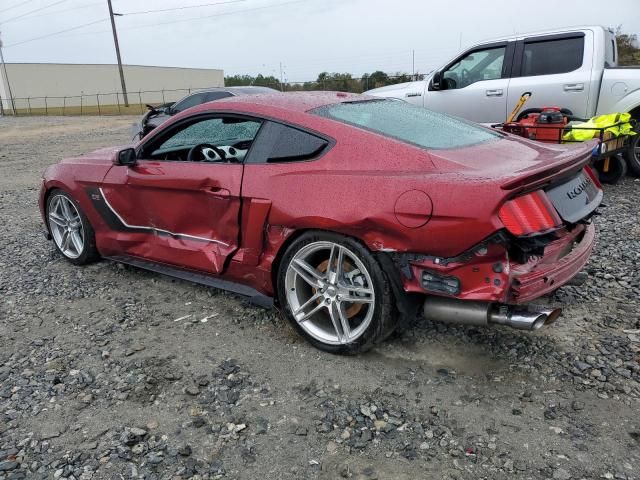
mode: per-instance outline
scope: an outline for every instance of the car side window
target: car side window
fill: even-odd
[[[329,145],[329,141],[320,137],[293,127],[274,122],[267,122],[262,128],[253,148],[249,160],[250,163],[271,163],[301,161],[313,159],[317,157],[323,153]]]
[[[172,109],[173,113],[178,113],[183,111],[194,106],[201,104],[205,102],[205,93],[196,93],[191,95],[177,103]]]
[[[218,100],[224,98],[231,97],[232,95],[231,93],[223,91],[218,91],[214,92],[208,92],[205,99],[203,103]]]
[[[506,49],[507,47],[503,46],[473,51],[463,57],[454,64],[447,68],[443,73],[443,82],[447,89],[460,89],[479,81],[498,79],[502,77],[502,73]]]
[[[557,74],[565,73],[573,71],[581,67],[583,62],[584,44],[584,37],[577,37],[575,38],[568,38],[534,42],[536,41],[525,42],[522,61],[522,76],[531,76]]]
[[[200,151],[196,152],[198,156],[191,159],[195,161],[203,161],[230,160],[243,161],[260,127],[261,121],[237,117],[221,116],[221,117],[201,119],[181,126],[168,134],[144,147],[142,157],[157,160],[185,161],[189,159],[189,152],[196,147],[203,145],[213,146],[224,151],[224,159],[210,147],[202,148],[204,154]]]

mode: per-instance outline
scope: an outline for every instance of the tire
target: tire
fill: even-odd
[[[637,131],[637,134],[631,137],[628,149],[626,150],[624,154],[628,167],[635,176],[640,176],[640,131]]]
[[[389,336],[396,327],[394,298],[389,280],[376,259],[368,249],[356,240],[340,235],[327,232],[308,232],[296,239],[287,249],[280,263],[277,276],[277,296],[285,317],[295,330],[316,348],[335,354],[356,354],[365,352]],[[346,301],[345,297],[358,300],[352,302]]]
[[[627,164],[625,160],[618,155],[610,157],[608,169],[606,172],[604,171],[605,159],[598,160],[594,163],[600,182],[607,184],[615,184],[627,174]]]
[[[55,189],[48,195],[46,206],[46,215],[48,227],[55,247],[68,261],[76,265],[82,265],[90,263],[98,259],[99,255],[95,243],[95,233],[89,221],[76,200],[63,190]]]

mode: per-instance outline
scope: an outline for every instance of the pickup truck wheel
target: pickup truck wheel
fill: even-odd
[[[637,134],[631,137],[629,147],[625,153],[625,157],[627,164],[629,168],[635,176],[640,176],[640,132],[637,132]]]
[[[602,183],[609,184],[615,184],[627,174],[627,162],[619,155],[615,155],[606,159],[601,159],[595,162],[594,166],[598,174],[599,179]]]
[[[350,238],[327,232],[308,232],[292,243],[286,252],[280,264],[277,283],[278,299],[286,318],[296,331],[317,348],[331,353],[354,354],[365,352],[388,336],[396,326],[393,316],[395,303],[389,280],[374,256],[360,243]]]

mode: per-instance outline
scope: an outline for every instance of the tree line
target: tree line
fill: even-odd
[[[408,82],[417,79],[422,79],[422,75],[412,75],[405,73],[388,74],[379,70],[372,73],[366,73],[360,77],[355,78],[349,73],[337,73],[323,72],[318,75],[316,80],[303,82],[282,82],[274,76],[265,76],[260,73],[256,76],[242,75],[225,76],[225,86],[263,86],[285,91],[303,91],[326,90],[360,93],[367,90],[393,84]]]

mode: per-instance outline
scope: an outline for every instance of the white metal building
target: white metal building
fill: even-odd
[[[82,97],[83,105],[114,104],[123,102],[118,68],[116,64],[63,64],[41,63],[8,63],[6,66],[8,79],[17,109],[42,108],[46,104],[51,107],[59,107],[64,103],[68,106],[79,106]],[[224,75],[222,69],[209,69],[124,65],[124,74],[130,103],[162,103],[177,100],[187,94],[190,89],[224,86]],[[6,114],[11,108],[7,81],[4,70],[0,69],[0,96]]]

